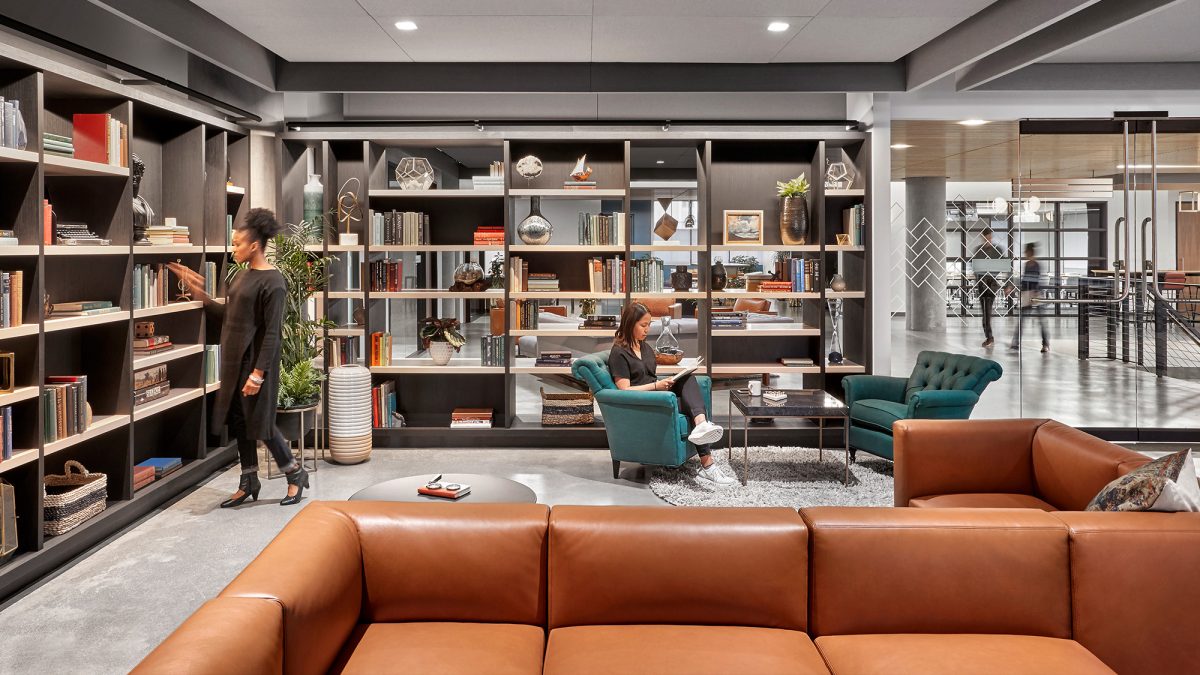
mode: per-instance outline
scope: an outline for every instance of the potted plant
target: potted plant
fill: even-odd
[[[434,318],[430,317],[423,320],[420,335],[423,347],[428,350],[431,358],[436,365],[447,365],[454,353],[459,351],[466,342],[465,338],[459,330],[459,320],[452,318]]]
[[[798,177],[785,182],[777,182],[778,194],[780,198],[780,230],[783,243],[789,245],[806,245],[809,235],[808,205],[806,198],[810,186],[805,174],[801,173]]]

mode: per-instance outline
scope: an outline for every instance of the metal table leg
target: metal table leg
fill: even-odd
[[[744,487],[747,483],[748,477],[748,428],[750,420],[749,416],[743,416],[743,428],[744,432],[743,445],[743,471],[742,484]]]
[[[823,439],[824,417],[818,417],[819,429],[819,438],[818,445],[819,457],[819,461],[823,461]]]
[[[734,391],[730,391],[727,401],[727,420],[728,430],[727,451],[727,461],[732,462],[732,400],[734,395]]]
[[[847,415],[844,419],[844,438],[845,460],[845,466],[844,485],[848,487],[849,483],[850,452],[849,437],[850,419]]]

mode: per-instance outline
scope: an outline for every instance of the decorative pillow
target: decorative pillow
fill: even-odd
[[[1143,466],[1111,482],[1102,489],[1087,507],[1086,511],[1200,511],[1200,489],[1190,448],[1165,456]]]

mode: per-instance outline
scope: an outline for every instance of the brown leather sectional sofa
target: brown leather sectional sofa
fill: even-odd
[[[909,507],[1035,508],[1047,511],[1082,511],[1107,483],[1149,462],[1149,458],[1050,419],[1007,419],[1003,420],[901,420],[893,425],[895,460],[894,506]]]
[[[1200,605],[1200,520],[1187,514],[1048,513],[1032,509],[729,509],[313,502],[217,598],[205,604],[137,667],[136,673],[374,673],[598,674],[645,673],[730,674],[1079,673],[1165,674],[1196,672],[1200,648],[1192,633],[1194,609]]]

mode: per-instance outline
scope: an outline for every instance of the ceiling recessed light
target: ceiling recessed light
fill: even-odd
[[[665,164],[665,160],[663,160],[659,159],[661,160],[656,160],[656,164],[660,165]]]
[[[414,31],[418,29],[417,23],[407,20],[402,21],[396,21],[395,26],[398,30],[405,31]]]
[[[912,145],[903,143],[897,143],[890,146],[893,149],[908,149],[913,147]]]
[[[777,21],[771,22],[768,26],[768,30],[772,32],[782,32],[787,30],[791,26],[786,22]]]
[[[968,120],[963,120],[957,123],[964,126],[980,126],[988,124],[989,122],[988,120],[976,119],[966,119]]]

